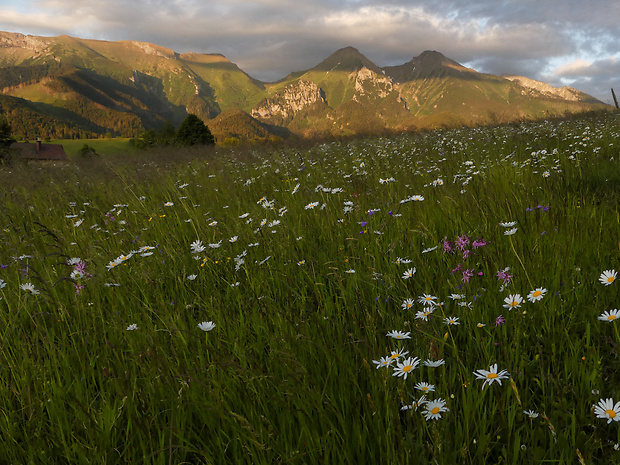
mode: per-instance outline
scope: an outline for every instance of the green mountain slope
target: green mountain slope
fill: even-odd
[[[238,137],[259,140],[292,133],[303,136],[342,135],[372,132],[409,130],[428,127],[493,123],[574,113],[609,107],[582,93],[568,88],[556,89],[543,83],[516,76],[502,77],[482,74],[467,68],[435,51],[427,51],[400,66],[380,68],[353,47],[340,49],[313,68],[294,73],[275,83],[263,83],[252,78],[220,54],[179,53],[154,44],[128,41],[108,42],[63,36],[47,38],[0,32],[0,90],[8,119],[19,135],[26,136],[35,131],[44,138],[63,133],[73,136],[110,133],[114,135],[135,136],[145,129],[156,128],[170,120],[176,126],[190,113],[196,114],[220,133],[223,140]],[[43,126],[42,121],[56,121]]]

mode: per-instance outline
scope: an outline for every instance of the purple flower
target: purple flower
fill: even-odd
[[[462,255],[464,260],[468,260],[467,259],[469,256],[471,252],[470,250],[463,250]]]
[[[368,223],[369,222],[363,221],[361,223],[362,228],[363,227],[365,227]]]
[[[458,248],[462,251],[464,251],[470,241],[470,238],[465,235],[462,235],[457,237],[457,239],[455,243]]]
[[[473,241],[472,246],[473,248],[477,248],[482,247],[487,245],[487,244],[484,239],[478,239]]]
[[[467,268],[464,272],[463,270],[463,276],[462,281],[465,282],[469,282],[469,279],[474,275],[472,270],[468,269]]]
[[[503,280],[504,283],[507,284],[511,282],[511,277],[512,279],[513,275],[509,275],[506,270],[499,270],[496,275],[498,279],[499,280]]]
[[[501,315],[500,315],[496,318],[495,325],[496,326],[498,326],[504,323],[505,323],[505,318]]]
[[[449,241],[447,241],[447,238],[444,238],[443,247],[445,253],[452,252],[453,250],[453,244]]]

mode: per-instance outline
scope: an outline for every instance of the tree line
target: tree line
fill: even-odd
[[[170,121],[166,121],[162,127],[157,130],[150,129],[141,133],[138,138],[129,140],[137,149],[147,149],[153,147],[161,147],[175,145],[183,146],[200,145],[214,145],[215,141],[214,137],[209,129],[197,115],[193,114],[189,114],[181,123],[176,130],[174,126]]]

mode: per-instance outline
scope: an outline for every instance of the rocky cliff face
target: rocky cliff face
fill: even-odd
[[[362,67],[356,74],[355,79],[355,89],[358,94],[363,95],[370,91],[374,93],[377,98],[385,98],[393,91],[393,87],[391,79],[382,75],[379,75],[366,67]]]
[[[504,75],[503,77],[518,84],[523,88],[537,91],[546,96],[560,98],[569,101],[580,101],[579,91],[569,87],[554,87],[545,83],[521,76]]]
[[[297,114],[303,110],[310,107],[316,103],[325,104],[325,98],[323,92],[316,84],[309,81],[299,80],[287,85],[274,93],[273,97],[265,99],[252,109],[252,116],[263,121],[268,121],[276,124],[289,121]]]

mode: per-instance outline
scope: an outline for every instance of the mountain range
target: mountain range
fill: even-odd
[[[31,139],[37,136],[48,138],[89,137],[104,135],[136,137],[142,130],[159,127],[170,120],[175,126],[189,114],[196,114],[205,121],[220,143],[293,137],[338,136],[466,125],[492,124],[520,120],[527,120],[611,108],[588,95],[567,87],[558,88],[520,76],[498,76],[480,73],[465,67],[436,51],[426,51],[400,66],[379,67],[353,47],[342,48],[311,69],[293,73],[274,83],[257,81],[220,54],[177,53],[165,47],[143,42],[88,40],[65,36],[47,38],[0,31],[0,109],[17,135]]]

